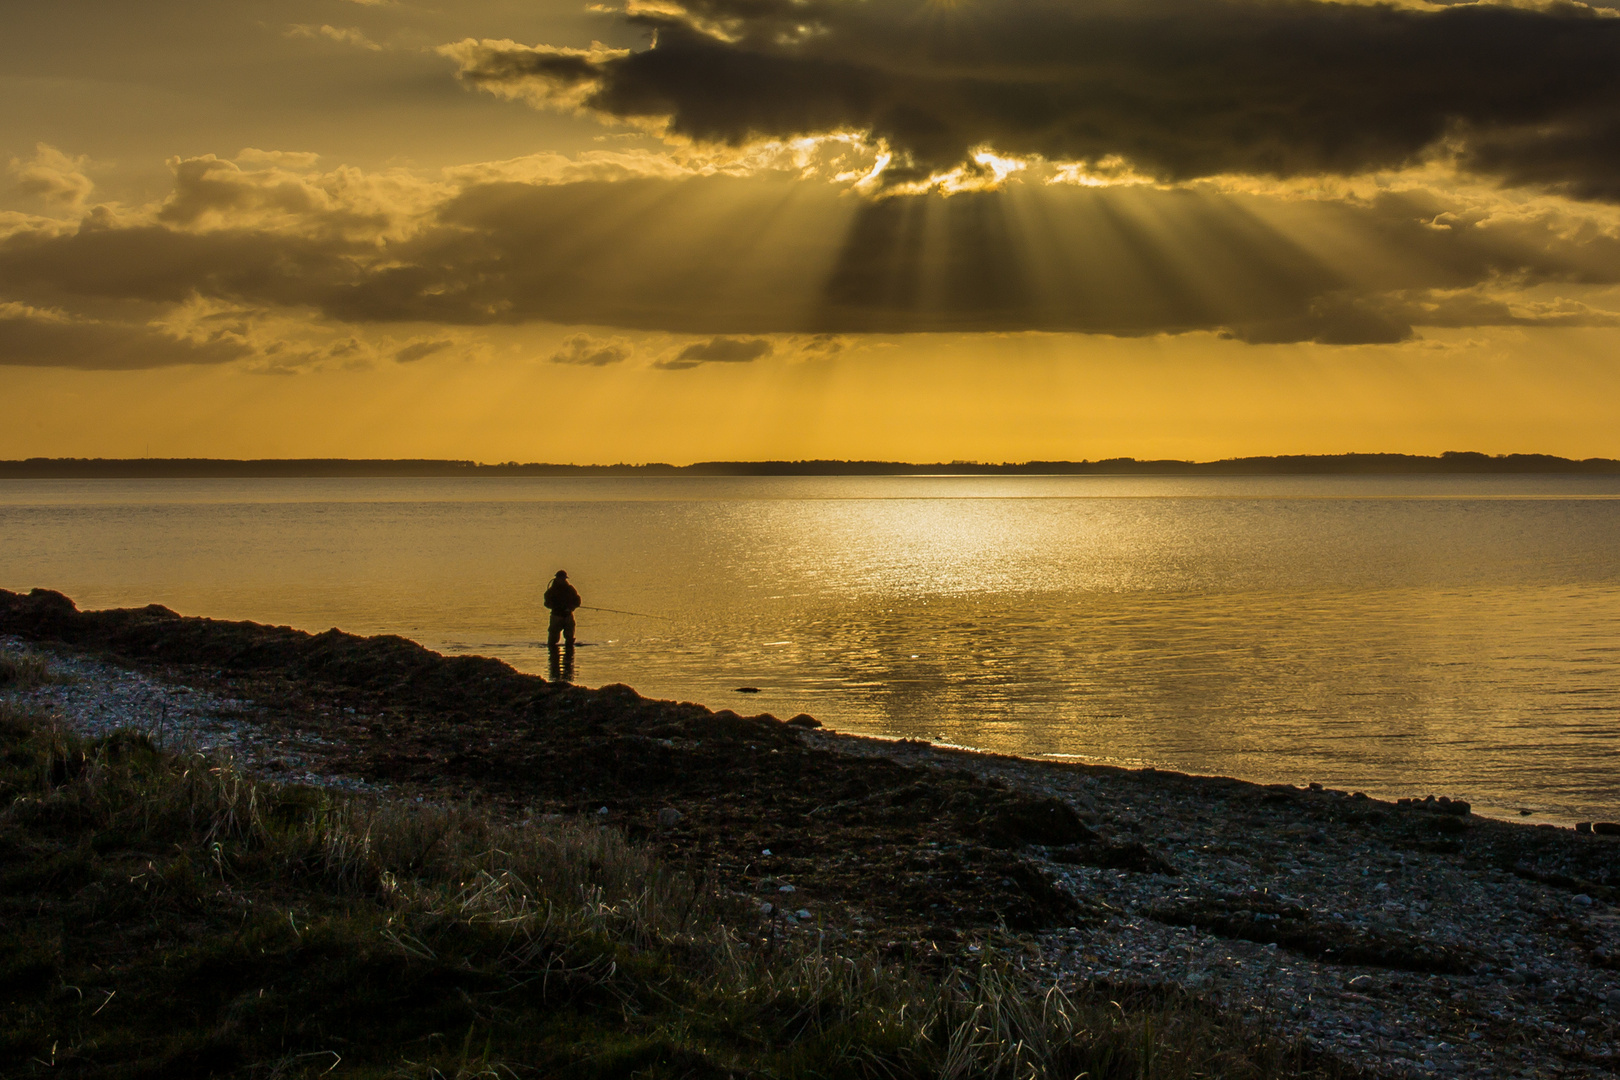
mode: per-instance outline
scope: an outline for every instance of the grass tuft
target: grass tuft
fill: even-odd
[[[15,654],[0,654],[0,690],[28,690],[60,681],[59,677],[52,673],[46,660],[40,656],[29,653]]]
[[[314,787],[257,783],[225,759],[164,753],[138,733],[80,740],[42,717],[0,707],[0,1062],[1,1075],[505,1078],[812,1077],[1162,1080],[1342,1075],[1333,1064],[1185,996],[1103,987],[1044,987],[1010,938],[972,969],[930,975],[867,956],[774,937],[749,906],[704,889],[608,829],[582,821],[513,825],[474,808],[338,795]]]

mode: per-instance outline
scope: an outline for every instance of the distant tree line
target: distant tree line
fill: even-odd
[[[439,459],[389,459],[35,458],[0,462],[0,478],[228,478],[598,476],[1083,475],[1335,475],[1620,473],[1620,461],[1606,458],[1571,459],[1543,454],[1486,455],[1482,453],[1449,451],[1440,455],[1368,454],[1255,456],[1200,462],[1170,459],[1144,460],[1126,457],[1089,461],[1038,461],[992,464],[973,462],[928,463],[822,460],[788,461],[712,461],[679,466],[662,463],[595,465],[508,462],[495,464]]]

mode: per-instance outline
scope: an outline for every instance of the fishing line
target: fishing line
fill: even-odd
[[[674,621],[671,617],[609,608],[581,605],[581,609],[586,610],[622,614],[637,617],[660,619],[667,621]]]

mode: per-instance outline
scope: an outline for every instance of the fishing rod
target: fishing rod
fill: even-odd
[[[609,608],[581,605],[581,610],[586,610],[620,614],[632,616],[659,619],[667,621],[674,621],[671,617]]]

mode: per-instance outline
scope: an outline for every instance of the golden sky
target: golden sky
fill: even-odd
[[[0,1],[0,382],[0,456],[408,456],[589,462],[828,457],[980,461],[1468,449],[1620,457],[1620,20],[1612,9],[1571,4],[1320,3],[1309,0],[627,0],[626,4],[512,0],[248,0],[229,4]]]

